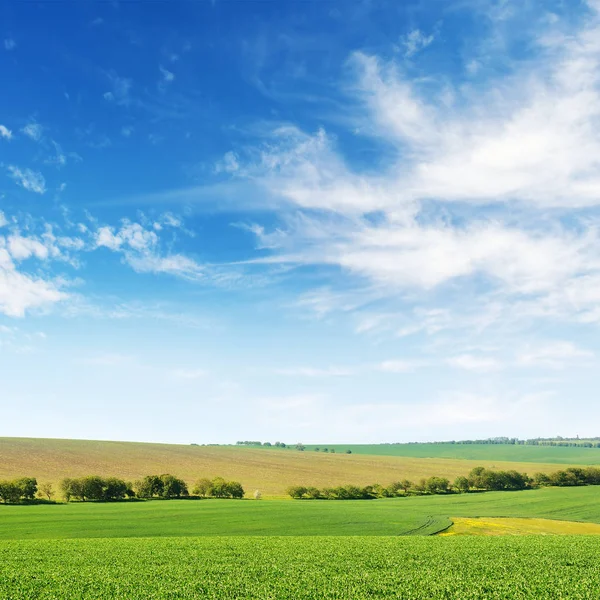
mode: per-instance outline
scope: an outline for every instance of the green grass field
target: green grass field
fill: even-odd
[[[190,536],[272,536],[291,535],[296,536],[347,535],[370,536],[429,535],[449,527],[452,517],[530,517],[600,523],[600,486],[576,488],[546,488],[528,491],[416,497],[361,501],[203,500],[181,500],[122,503],[73,503],[66,505],[0,506],[0,539],[120,538],[125,537]]]
[[[475,461],[495,461],[537,463],[564,465],[568,464],[589,465],[600,464],[600,448],[569,447],[497,444],[431,444],[385,444],[365,445],[333,444],[307,445],[305,452],[314,452],[315,447],[335,449],[337,455],[351,449],[353,455],[387,456],[411,458],[448,459],[457,459]]]
[[[145,599],[248,598],[302,600],[382,598],[467,600],[482,599],[596,599],[600,588],[600,568],[597,538],[584,537],[462,538],[268,537],[177,538],[128,540],[85,540],[0,542],[0,597],[9,600],[72,598],[115,598],[131,600]]]

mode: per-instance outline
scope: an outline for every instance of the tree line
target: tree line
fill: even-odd
[[[532,445],[557,447],[600,448],[600,438],[596,437],[582,439],[576,438],[565,438],[558,436],[553,438],[536,438],[524,439],[504,437],[496,437],[483,439],[461,440],[455,440],[435,442],[408,442],[412,445],[417,444],[473,445]],[[402,443],[398,442],[396,445]]]
[[[221,477],[197,479],[190,493],[185,481],[168,473],[160,475],[148,475],[132,483],[116,477],[104,477],[93,475],[76,478],[64,478],[59,485],[60,494],[66,502],[75,501],[84,502],[88,501],[103,502],[118,501],[132,499],[214,498],[243,498],[245,493],[241,483],[236,481],[228,481]],[[6,504],[29,503],[40,501],[51,501],[55,495],[52,483],[45,483],[39,486],[35,478],[26,477],[8,481],[0,481],[0,501]],[[256,499],[261,496],[255,494]]]
[[[579,468],[573,467],[547,474],[543,473],[536,473],[531,477],[515,470],[493,470],[482,467],[476,467],[466,476],[459,476],[451,483],[448,478],[434,476],[414,482],[407,479],[394,482],[386,486],[379,484],[364,486],[346,485],[319,489],[313,486],[304,486],[296,485],[288,487],[287,494],[294,499],[324,499],[341,500],[386,498],[403,496],[498,491],[515,491],[550,486],[573,486],[600,485],[600,468],[594,467]]]

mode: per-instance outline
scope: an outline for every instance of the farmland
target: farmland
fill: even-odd
[[[280,599],[433,598],[456,599],[497,598],[559,598],[580,599],[595,598],[600,584],[600,571],[597,558],[597,537],[532,538],[470,538],[260,537],[175,538],[130,540],[17,541],[0,543],[0,597],[12,600],[47,598],[181,598],[276,598]]]
[[[181,500],[113,503],[73,503],[66,505],[0,506],[0,539],[122,538],[127,537],[204,536],[226,535],[231,536],[345,536],[349,535],[362,536],[430,535],[450,527],[453,517],[492,517],[535,518],[600,523],[600,486],[572,488],[552,488],[515,492],[495,492],[441,496],[427,496],[363,501],[219,500]]]
[[[386,455],[359,451],[363,447],[355,446],[352,454],[342,453],[343,446],[334,454],[323,452],[225,446],[204,446],[74,440],[19,438],[0,438],[0,479],[31,475],[41,482],[48,481],[56,484],[64,477],[77,477],[94,474],[132,480],[150,473],[173,473],[191,485],[197,478],[221,476],[227,479],[240,481],[247,491],[260,490],[264,497],[284,497],[287,487],[294,484],[311,485],[319,488],[346,484],[367,485],[378,482],[384,485],[402,478],[415,479],[437,475],[451,478],[466,474],[476,465],[500,469],[514,469],[532,474],[537,471],[552,472],[560,465],[584,465],[600,462],[600,449],[550,448],[531,446],[454,446],[442,444],[417,444],[368,446],[374,452],[392,451],[407,453]]]
[[[354,454],[369,456],[387,456],[391,457],[441,459],[456,460],[495,461],[521,463],[541,463],[559,465],[575,464],[582,465],[592,465],[600,463],[600,448],[525,445],[493,444],[408,443],[404,444],[375,444],[371,445],[335,444],[307,445],[305,450],[312,453],[317,447],[321,450],[326,447],[330,450],[334,449],[336,453],[345,452],[349,450]]]

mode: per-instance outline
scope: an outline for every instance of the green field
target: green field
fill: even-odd
[[[210,598],[313,599],[403,598],[407,600],[420,598],[461,600],[501,598],[538,599],[545,598],[596,599],[600,588],[600,567],[597,537],[458,538],[272,537],[216,537],[125,540],[81,540],[0,542],[0,597],[9,600],[63,598],[175,599]]]
[[[182,500],[110,503],[73,503],[65,505],[0,506],[0,539],[69,538],[88,538],[233,535],[237,536],[290,535],[298,536],[347,535],[374,536],[429,535],[449,527],[452,517],[531,517],[600,523],[600,486],[576,488],[544,488],[537,490],[439,496],[427,496],[363,501],[199,500]]]
[[[306,452],[314,452],[315,448],[335,450],[337,454],[351,450],[352,454],[362,455],[403,457],[407,458],[454,459],[488,461],[521,462],[555,464],[559,465],[566,464],[591,465],[600,464],[600,448],[569,447],[501,444],[461,444],[423,443],[421,444],[380,444],[368,445],[334,444],[306,445]]]

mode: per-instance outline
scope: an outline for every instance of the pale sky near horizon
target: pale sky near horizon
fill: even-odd
[[[510,436],[599,435],[600,215],[600,1],[469,0],[240,2],[209,0],[171,3],[99,2],[2,3],[0,16],[0,436],[58,437],[172,442],[227,443],[249,439],[306,443],[423,441]]]

